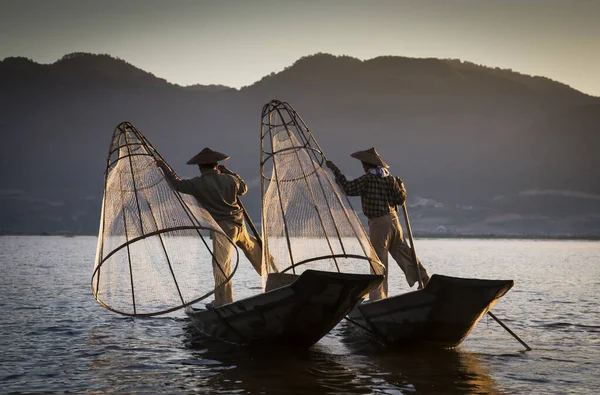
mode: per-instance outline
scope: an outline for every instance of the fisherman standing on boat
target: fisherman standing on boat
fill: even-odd
[[[244,217],[243,210],[238,201],[238,196],[244,195],[247,191],[247,186],[241,177],[223,165],[218,165],[219,161],[226,160],[230,157],[207,147],[188,161],[187,165],[198,165],[201,175],[190,179],[179,179],[163,161],[157,161],[157,165],[162,169],[168,182],[172,188],[182,193],[193,195],[198,201],[211,215],[229,238],[242,250],[257,272],[261,274],[262,249],[256,238],[247,233]],[[214,257],[220,264],[227,276],[230,272],[230,263],[232,252],[231,248],[214,243]],[[215,300],[213,304],[216,307],[233,301],[232,283],[230,281],[215,289]],[[217,268],[217,264],[213,261],[213,270],[216,284],[220,284],[221,271]]]
[[[401,226],[397,216],[397,206],[404,204],[406,197],[406,191],[401,180],[391,175],[386,164],[374,148],[356,152],[350,155],[361,161],[365,174],[354,180],[348,181],[335,164],[327,160],[326,165],[332,170],[339,185],[348,196],[360,196],[363,213],[368,219],[370,239],[374,249],[387,271],[388,267],[388,251],[404,272],[408,284],[412,287],[418,280],[418,271],[425,286],[429,280],[429,275],[419,260],[419,271],[412,258],[410,247],[405,243]],[[388,290],[388,276],[386,275],[381,285],[370,292],[370,301],[387,298]]]

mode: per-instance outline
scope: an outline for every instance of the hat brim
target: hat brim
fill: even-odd
[[[352,157],[366,163],[385,168],[389,168],[389,166],[380,156],[376,155],[363,151],[359,151],[352,154],[351,153],[351,157]]]
[[[217,152],[213,152],[209,153],[200,153],[196,155],[185,163],[191,165],[199,165],[215,163],[226,160],[230,158],[230,156]]]

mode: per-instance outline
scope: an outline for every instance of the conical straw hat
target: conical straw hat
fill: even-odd
[[[356,152],[352,154],[351,153],[351,157],[355,158],[363,162],[386,168],[389,168],[389,166],[381,157],[377,152],[373,146],[372,148],[365,150]]]
[[[225,160],[229,159],[229,156],[206,147],[200,152],[188,161],[187,160],[187,164],[192,165],[196,164],[198,165],[214,163]]]

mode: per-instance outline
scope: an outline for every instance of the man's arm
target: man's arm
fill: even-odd
[[[333,171],[336,181],[340,186],[343,190],[346,195],[351,196],[360,196],[363,188],[363,177],[360,177],[354,180],[348,181],[346,177],[342,174],[338,167],[331,161],[326,162],[327,167]]]
[[[225,166],[223,165],[219,165],[218,168],[219,171],[224,174],[228,174],[232,176],[236,179],[238,185],[237,194],[237,195],[242,196],[242,195],[246,194],[248,189],[246,184],[242,178],[236,173],[232,171]]]
[[[395,177],[394,188],[392,192],[393,203],[398,205],[402,205],[405,201],[407,196],[407,193],[403,183],[401,179],[397,177]]]
[[[176,190],[182,193],[188,194],[192,194],[196,193],[196,189],[193,182],[189,180],[182,179],[175,175],[172,171],[166,164],[164,161],[156,161],[157,166],[162,170],[168,183],[172,189]]]

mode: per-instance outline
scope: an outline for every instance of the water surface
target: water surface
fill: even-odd
[[[409,349],[390,350],[356,336],[355,332],[343,322],[308,351],[291,353],[287,350],[248,350],[201,338],[192,329],[183,311],[159,318],[137,319],[121,317],[102,308],[92,297],[90,283],[96,244],[96,237],[0,237],[0,352],[0,392],[183,393],[289,394],[298,393],[325,394],[374,393],[391,394],[554,393],[597,393],[600,383],[597,373],[600,362],[600,311],[597,300],[600,289],[600,243],[581,241],[481,240],[421,239],[416,242],[418,252],[430,272],[463,277],[515,279],[515,287],[494,307],[494,312],[532,347],[534,351],[524,352],[523,347],[490,318],[484,317],[462,345],[452,350]],[[241,253],[240,269],[234,280],[235,295],[239,298],[260,292],[261,282]],[[396,266],[392,266],[391,293],[407,292],[408,287]]]

